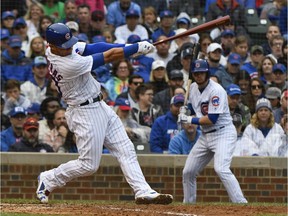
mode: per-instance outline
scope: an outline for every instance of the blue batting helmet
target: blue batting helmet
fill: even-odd
[[[197,72],[208,72],[209,74],[209,65],[207,61],[208,60],[201,59],[200,59],[193,61],[191,64],[191,71],[192,73]]]
[[[74,37],[69,27],[62,23],[54,23],[47,27],[46,32],[46,38],[47,42],[56,46],[63,49],[67,49],[72,47],[78,40],[78,38]]]

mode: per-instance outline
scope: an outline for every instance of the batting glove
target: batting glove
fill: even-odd
[[[188,116],[182,113],[181,112],[178,116],[178,121],[182,123],[186,123],[191,124],[193,116],[192,118],[192,116]]]
[[[146,41],[141,41],[143,42],[138,42],[138,49],[137,53],[140,54],[147,54],[153,52],[155,48],[156,47],[152,46],[154,45]]]

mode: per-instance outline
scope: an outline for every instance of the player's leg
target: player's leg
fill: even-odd
[[[172,202],[173,197],[169,195],[160,195],[153,190],[146,181],[138,162],[137,157],[133,143],[130,140],[120,119],[113,110],[109,108],[111,111],[109,115],[110,117],[108,124],[107,132],[104,144],[112,155],[117,158],[123,173],[127,181],[132,188],[135,194],[137,204],[137,198],[139,198],[147,195],[148,200],[144,199],[143,200],[139,199],[139,204],[147,204],[151,203],[158,204],[168,204]],[[148,199],[151,197],[151,200]]]
[[[184,198],[183,202],[186,203],[196,203],[197,184],[196,180],[197,176],[210,161],[213,157],[213,152],[212,152],[206,147],[207,142],[205,138],[205,136],[200,136],[198,140],[194,146],[193,147],[187,158],[183,171],[183,186]]]
[[[108,117],[104,109],[98,103],[94,103],[89,105],[77,108],[70,109],[68,108],[66,113],[66,117],[68,125],[71,131],[75,133],[76,137],[76,142],[79,155],[78,159],[70,161],[61,165],[54,169],[43,172],[40,174],[39,185],[37,191],[37,195],[40,200],[44,202],[48,201],[48,197],[42,196],[43,194],[38,195],[42,190],[44,186],[46,191],[52,192],[56,188],[64,186],[68,182],[72,179],[82,176],[93,174],[97,170],[99,166],[102,152],[103,144],[107,126]]]
[[[215,171],[220,178],[227,191],[230,198],[233,203],[247,203],[247,201],[244,197],[240,187],[239,183],[234,175],[230,169],[230,165],[231,163],[237,137],[235,128],[232,124],[231,126],[226,126],[224,130],[220,130],[217,134],[218,138],[215,147],[214,163],[214,167]]]

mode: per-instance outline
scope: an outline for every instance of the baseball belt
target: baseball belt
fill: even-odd
[[[220,127],[218,128],[220,129],[214,129],[210,131],[206,132],[202,132],[206,134],[207,134],[215,132],[218,130],[222,129],[226,126],[222,126]]]

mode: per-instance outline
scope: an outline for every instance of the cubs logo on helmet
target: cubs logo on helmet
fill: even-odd
[[[202,59],[198,59],[191,63],[191,70],[192,74],[194,72],[205,72],[209,71],[209,65],[207,61],[207,60]]]

